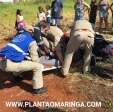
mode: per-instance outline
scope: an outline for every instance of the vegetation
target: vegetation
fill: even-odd
[[[63,80],[57,77],[54,77],[57,75],[52,76],[52,78],[45,77],[47,85],[48,85],[49,89],[50,94],[47,94],[47,96],[41,96],[48,100],[49,99],[54,99],[54,96],[56,99],[61,98],[59,99],[65,98],[65,97],[70,99],[73,98],[81,101],[81,99],[87,101],[102,101],[102,108],[104,110],[99,109],[95,110],[95,108],[78,108],[78,112],[113,112],[113,64],[113,59],[111,60],[107,60],[110,62],[102,61],[98,61],[97,64],[96,69],[91,73],[93,74],[88,74],[83,76],[76,72],[78,70],[79,72],[79,68],[77,66],[77,70],[73,69],[72,68],[72,72],[74,72],[72,76],[68,78]],[[0,45],[4,44],[2,37],[7,37],[12,34],[14,34],[15,14],[17,8],[22,9],[25,20],[30,24],[36,23],[38,21],[36,16],[37,12],[37,9],[39,5],[45,7],[46,4],[50,4],[50,0],[35,0],[35,2],[29,1],[31,2],[26,2],[14,4],[9,3],[7,4],[0,4]],[[28,94],[28,91],[21,91],[21,86],[16,88],[14,87],[10,88],[10,93],[14,95],[10,95],[6,94],[7,92],[3,91],[9,89],[9,85],[8,84],[8,88],[7,87],[3,89],[2,93],[1,91],[2,97],[3,93],[5,95],[4,99],[8,98],[13,99],[16,95],[18,100],[19,98],[23,100],[23,95],[27,95],[24,97],[30,98],[30,96],[32,100],[36,100],[42,98],[39,96],[34,96],[30,94]],[[73,6],[74,2],[74,0],[63,0],[64,4],[64,15],[63,24],[67,25],[71,21],[74,14]],[[44,111],[51,112],[62,112],[62,110],[56,109],[51,109],[51,108]],[[111,39],[111,37],[113,41],[113,36],[107,34],[105,37],[107,38],[105,39]],[[16,90],[20,92],[22,93],[17,95],[17,93],[12,93]],[[5,77],[5,76],[4,72],[1,76],[0,80]],[[87,0],[88,4],[91,0]],[[28,112],[34,112],[34,110],[32,110]],[[66,112],[73,112],[69,110],[70,111],[63,111]],[[22,85],[22,89],[23,87],[23,83],[21,83]],[[3,101],[1,100],[0,104]],[[27,76],[29,76],[28,73]],[[51,88],[52,91],[50,91]],[[5,109],[7,109],[6,106]],[[47,1],[45,2],[42,1]],[[50,80],[55,80],[53,81]]]
[[[46,4],[50,4],[51,0],[35,0],[34,2],[30,1],[30,2],[19,3],[15,4],[9,4],[11,3],[7,4],[0,4],[0,19],[1,23],[6,25],[7,23],[7,26],[14,26],[15,16],[16,9],[21,8],[19,9],[23,9],[23,12],[24,16],[28,23],[32,24],[32,23],[37,21],[37,19],[36,15],[38,6],[40,5],[44,7],[45,7]],[[68,17],[72,16],[73,12],[73,8],[74,0],[63,0],[64,4],[64,15]],[[88,4],[90,1],[91,0],[87,0]]]

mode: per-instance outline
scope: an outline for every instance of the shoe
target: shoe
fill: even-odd
[[[68,76],[66,75],[61,74],[60,77],[62,78],[66,78]]]
[[[36,94],[40,94],[44,93],[48,91],[46,87],[43,87],[39,89],[33,89],[33,93]]]
[[[23,80],[23,76],[19,75],[20,76],[13,76],[14,80],[12,80],[16,83],[18,83],[22,81]]]
[[[91,71],[82,71],[83,76],[84,75],[87,74],[91,74]]]
[[[70,74],[64,74],[63,70],[62,69],[60,70],[61,74],[60,76],[63,78],[65,78]]]

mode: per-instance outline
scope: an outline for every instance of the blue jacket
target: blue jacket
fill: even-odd
[[[29,47],[30,43],[34,41],[32,38],[31,34],[25,31],[25,32],[18,34],[15,36],[13,38],[4,48],[0,49],[0,54],[1,56],[5,56],[6,58],[16,62],[21,62],[26,56],[29,50]]]

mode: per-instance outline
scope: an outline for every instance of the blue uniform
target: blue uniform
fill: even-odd
[[[30,43],[34,41],[32,38],[31,34],[27,32],[22,32],[24,33],[21,33],[13,37],[13,38],[4,48],[0,49],[0,54],[1,56],[5,56],[6,58],[16,62],[21,62],[26,56],[29,50],[29,47]]]

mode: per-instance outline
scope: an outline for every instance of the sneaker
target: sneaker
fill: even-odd
[[[61,75],[62,78],[65,78],[69,75]]]
[[[33,89],[33,93],[35,94],[39,94],[46,93],[48,91],[46,87],[43,87],[39,89]]]
[[[60,70],[61,74],[60,76],[63,78],[65,78],[70,75],[68,74],[64,74],[62,69]]]

